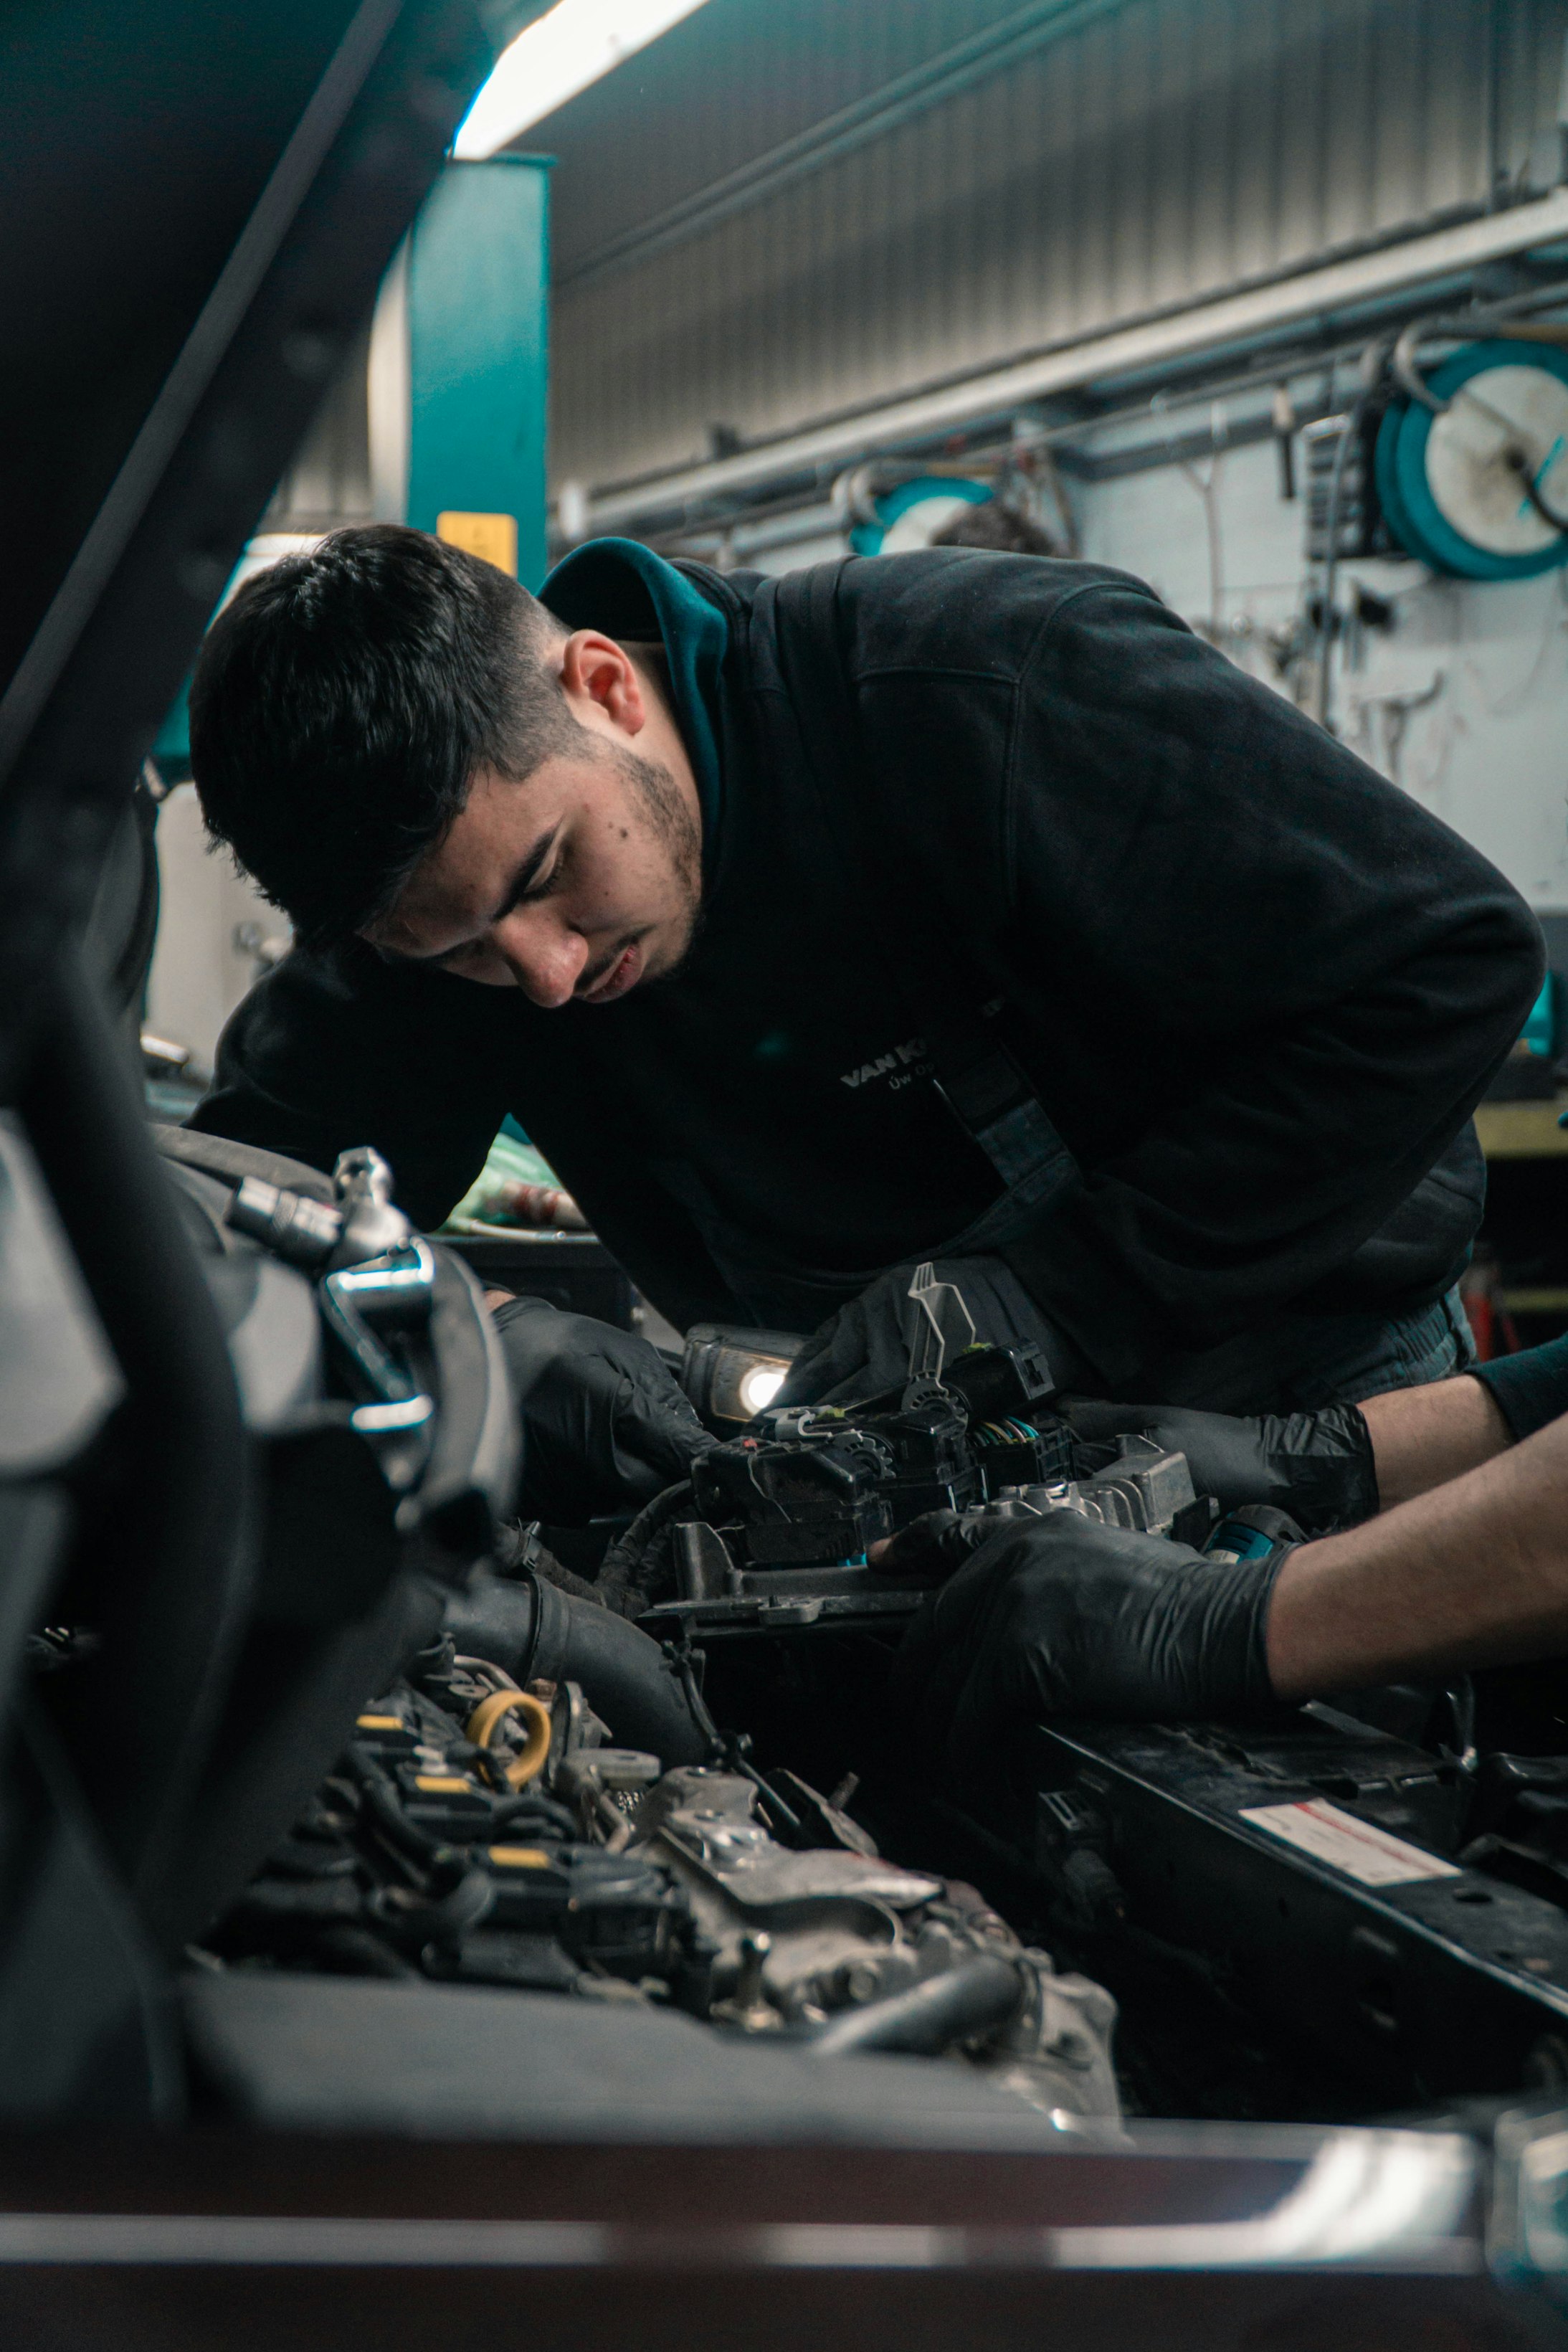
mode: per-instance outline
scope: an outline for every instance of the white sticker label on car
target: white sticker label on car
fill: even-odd
[[[1384,1885],[1461,1875],[1457,1866],[1395,1836],[1380,1827],[1352,1816],[1324,1800],[1312,1800],[1245,1810],[1239,1818],[1325,1862],[1366,1885]]]

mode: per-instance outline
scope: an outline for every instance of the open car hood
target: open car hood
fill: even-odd
[[[1554,2200],[1568,2151],[1551,2115],[1514,2120],[1487,2240],[1484,2157],[1466,2133],[1169,2126],[1097,2143],[965,2086],[961,2068],[862,2057],[830,2080],[799,2054],[736,2049],[673,2015],[457,1989],[437,2016],[420,1988],[249,1975],[230,2001],[198,1982],[175,2020],[162,1942],[182,1913],[171,1827],[199,1780],[257,1582],[246,1420],[218,1306],[180,1220],[78,950],[106,844],[233,566],[358,329],[494,53],[474,0],[260,0],[222,10],[190,0],[15,0],[0,89],[0,467],[12,540],[0,593],[0,1277],[18,1289],[0,1331],[46,1321],[50,1390],[0,1467],[0,2315],[9,2339],[138,2351],[172,2341],[423,2347],[494,2324],[499,2287],[536,2338],[634,2345],[1132,2343],[1306,2345],[1338,2328],[1378,2346],[1513,2341],[1503,2282],[1547,2270],[1567,2242]],[[135,1444],[103,1463],[131,1500],[104,1552],[124,1675],[90,1726],[27,1697],[22,1659],[78,1502],[55,1481],[62,1449],[89,1447],[131,1400]],[[196,2130],[179,2078],[182,2040],[200,2054],[213,2109]],[[323,1688],[358,1667],[339,1649],[319,1663]]]

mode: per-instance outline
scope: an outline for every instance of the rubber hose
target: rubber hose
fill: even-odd
[[[628,1621],[541,1580],[528,1584],[483,1577],[466,1591],[447,1597],[444,1623],[459,1654],[486,1659],[513,1675],[528,1658],[530,1677],[578,1683],[619,1744],[653,1753],[667,1765],[703,1762],[709,1744],[691,1715],[679,1679],[666,1663],[659,1644]]]
[[[838,2055],[866,2052],[892,2052],[938,2055],[956,2042],[1007,2022],[1019,2011],[1024,1990],[1017,1967],[1000,1958],[981,1955],[947,1973],[924,1980],[898,1994],[841,2012],[806,2037],[806,2046],[815,2053]]]

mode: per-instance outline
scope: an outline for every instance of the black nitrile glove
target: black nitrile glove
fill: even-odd
[[[1243,1419],[1188,1409],[1103,1403],[1085,1400],[1059,1400],[1054,1409],[1067,1420],[1075,1438],[1088,1444],[1110,1444],[1119,1434],[1138,1433],[1186,1456],[1196,1494],[1215,1496],[1224,1510],[1258,1503],[1288,1511],[1308,1533],[1358,1523],[1375,1515],[1380,1507],[1372,1441],[1364,1418],[1353,1403],[1311,1412]]]
[[[923,1739],[943,1739],[950,1764],[967,1775],[1015,1730],[1051,1714],[1091,1715],[1127,1720],[1169,1720],[1258,1712],[1271,1701],[1264,1633],[1274,1580],[1291,1545],[1278,1543],[1262,1559],[1221,1562],[1163,1538],[1113,1528],[1062,1508],[1031,1519],[1003,1519],[920,1609],[894,1660],[889,1697],[921,1724]],[[933,1538],[915,1521],[874,1562],[883,1575],[896,1575],[902,1546],[925,1563]],[[936,1547],[951,1552],[964,1538],[953,1526],[935,1532]],[[983,1535],[984,1514],[967,1515],[969,1536]]]
[[[946,1507],[925,1513],[907,1524],[897,1535],[873,1545],[868,1561],[874,1573],[886,1577],[892,1584],[907,1589],[936,1586],[946,1582],[985,1543],[1008,1526],[1021,1520],[1038,1526],[1042,1514],[1019,1499],[974,1505],[961,1513]]]
[[[1540,1346],[1469,1366],[1469,1374],[1489,1389],[1516,1443],[1524,1439],[1568,1412],[1568,1333]]]
[[[519,1516],[561,1526],[582,1525],[594,1517],[637,1510],[670,1485],[687,1477],[693,1460],[715,1443],[655,1349],[637,1336],[582,1316],[562,1312],[539,1298],[519,1297],[506,1302],[493,1313],[524,1433],[524,1467],[518,1502]]]
[[[888,1269],[816,1330],[795,1362],[775,1402],[787,1404],[860,1402],[886,1393],[906,1380],[917,1311],[908,1294],[916,1265],[912,1263]],[[1060,1384],[1082,1374],[1083,1365],[1063,1336],[1055,1331],[1013,1270],[998,1256],[979,1255],[934,1261],[935,1279],[958,1287],[974,1322],[976,1341],[1004,1346],[1039,1343]]]

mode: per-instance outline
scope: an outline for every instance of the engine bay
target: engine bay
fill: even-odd
[[[556,1150],[532,1011],[443,973],[370,972],[395,1015],[371,1052],[332,997],[310,1028],[330,1076],[235,1116],[222,1020],[287,945],[272,910],[202,855],[214,924],[185,922],[172,855],[213,810],[175,780],[204,711],[200,645],[258,553],[317,540],[343,498],[429,530],[497,602],[545,564],[510,468],[544,445],[489,363],[524,293],[543,324],[548,268],[470,275],[424,241],[429,203],[524,200],[540,253],[546,158],[453,151],[494,58],[540,5],[415,5],[42,22],[14,44],[15,394],[26,561],[13,567],[0,1008],[0,1506],[7,1569],[0,1669],[0,2110],[6,2123],[0,2275],[8,2340],[93,2347],[444,2346],[516,2308],[540,2346],[1094,2344],[1513,2343],[1505,2306],[1568,2278],[1568,1722],[1552,1673],[1375,1692],[1240,1724],[1036,1720],[957,1758],[902,1675],[976,1526],[1223,1550],[1249,1539],[1176,1453],[1135,1433],[1086,1445],[1036,1349],[977,1347],[961,1300],[924,1270],[906,1360],[878,1356],[862,1389],[793,1378],[820,1284],[753,1282],[672,1114],[650,1065],[630,1087],[567,1050],[561,1091],[593,1131],[587,1159]],[[821,1057],[822,1096],[892,1144],[913,1211],[861,1246],[826,1189],[801,1223],[869,1269],[965,1223],[941,1210],[982,1171],[923,1155],[924,1057],[996,1171],[1041,1206],[1075,1168],[1074,1119],[1013,1093],[1014,1007],[968,985],[997,941],[958,866],[906,893],[898,825],[846,900],[844,987],[812,971],[824,1046],[843,1014],[875,1049],[882,898],[894,901],[888,1010],[919,981],[895,1055]],[[557,1419],[556,1491],[520,1486],[530,1444],[496,1260],[450,1245],[451,1182],[505,1120],[539,1129],[595,1231],[519,1234],[515,1289],[598,1265],[599,1367],[635,1381],[633,1275],[685,1330],[645,1384],[671,1409],[633,1473]],[[1143,1112],[1181,1087],[1094,966],[1056,964],[1049,1021],[1082,1001],[1093,1086]],[[310,796],[289,836],[341,902],[345,971],[370,952],[344,801],[309,755],[275,770]],[[507,471],[436,480],[433,373],[471,402],[482,384]],[[667,1281],[616,1214],[667,1180],[715,1276]],[[219,982],[197,1034],[152,1003],[163,848],[162,945]],[[462,730],[396,724],[382,746],[396,790],[457,762]],[[768,1013],[753,1043],[791,1107],[820,1035]],[[565,920],[596,870],[574,830],[538,871]],[[737,1084],[719,996],[705,1087]],[[745,986],[768,984],[774,940],[737,934]],[[700,692],[732,682],[709,631],[693,645]],[[739,738],[719,711],[712,740],[724,806]],[[751,1309],[797,1333],[690,1324]],[[430,327],[435,294],[461,363],[446,370]],[[466,674],[428,640],[433,692]],[[356,758],[383,738],[344,704]],[[340,641],[320,682],[355,674]]]
[[[784,1769],[764,1778],[740,1758],[666,1769],[653,1754],[615,1746],[578,1683],[535,1680],[526,1692],[487,1662],[456,1654],[445,1635],[359,1717],[352,1743],[308,1810],[193,1957],[200,1967],[294,1969],[555,1992],[603,2002],[667,2005],[731,2033],[767,2036],[826,2054],[886,2050],[936,2056],[953,2050],[1043,2111],[1075,2123],[1115,2116],[1109,1995],[1024,1945],[971,1886],[887,1862],[845,1811]]]
[[[881,1540],[935,1511],[956,1526],[1066,1510],[1215,1549],[1247,1538],[1192,1482],[1186,1458],[1133,1434],[1087,1445],[1057,1412],[1038,1350],[964,1346],[861,1406],[766,1407],[697,1458],[691,1478],[605,1534],[594,1584],[561,1571],[546,1528],[514,1528],[493,1564],[444,1601],[443,1627],[360,1712],[350,1741],[291,1831],[189,1956],[206,1970],[314,1972],[503,1988],[677,2011],[721,2032],[832,2053],[887,2050],[961,2059],[1073,2128],[1137,2114],[1246,2119],[1349,2118],[1568,2081],[1568,1735],[1550,1675],[1482,1675],[1448,1688],[1375,1691],[1239,1727],[1039,1723],[1024,1764],[985,1759],[959,1788],[884,1703],[898,1638],[941,1574],[867,1558]],[[258,1229],[254,1191],[242,1187],[229,1221]]]

